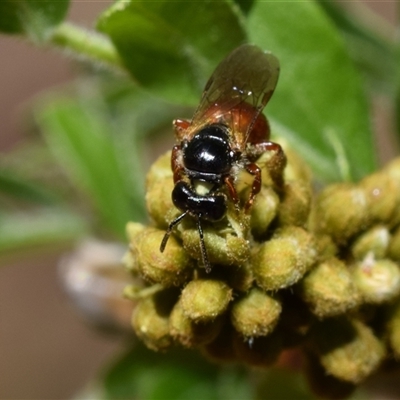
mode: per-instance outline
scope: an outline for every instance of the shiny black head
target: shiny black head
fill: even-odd
[[[165,234],[159,250],[163,252],[173,228],[188,214],[196,218],[197,226],[200,239],[201,251],[204,264],[207,272],[211,270],[204,241],[204,237],[201,222],[202,219],[213,221],[217,221],[223,218],[227,210],[226,199],[225,195],[219,194],[215,194],[201,195],[197,194],[189,184],[183,181],[179,181],[175,186],[172,193],[172,199],[175,206],[183,212],[181,215],[171,222]]]
[[[235,160],[235,155],[230,146],[229,137],[226,127],[217,124],[213,124],[203,128],[188,142],[183,144],[183,162],[188,174],[190,178],[198,179],[210,182],[216,182],[221,181],[222,176],[227,175],[231,171],[232,165]]]
[[[194,216],[198,216],[203,219],[211,221],[217,221],[223,218],[227,209],[225,196],[221,194],[210,194],[202,196],[196,193],[189,184],[183,181],[179,181],[175,186],[172,193],[172,200],[175,206],[183,212],[187,212]]]

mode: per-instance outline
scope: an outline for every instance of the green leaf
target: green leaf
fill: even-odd
[[[371,88],[375,91],[387,93],[393,95],[396,88],[396,73],[399,68],[396,59],[395,46],[383,37],[383,35],[378,35],[379,31],[376,27],[373,31],[371,27],[364,24],[358,18],[356,13],[351,13],[345,8],[332,1],[322,0],[318,0],[318,3],[339,29],[343,36],[349,50],[349,54],[357,66],[362,72]]]
[[[94,206],[103,224],[123,238],[126,224],[130,219],[143,220],[145,215],[143,200],[143,174],[140,168],[140,143],[131,141],[128,143],[122,140],[118,130],[119,126],[113,126],[112,122],[107,118],[107,110],[100,103],[96,104],[64,98],[55,98],[47,103],[38,113],[37,119],[56,158],[63,166],[72,181],[87,195]],[[127,157],[120,156],[122,151],[129,151],[131,163],[127,164]]]
[[[395,105],[394,103],[395,109],[395,126],[398,139],[399,141],[400,137],[400,85],[399,85],[396,96],[395,97]]]
[[[60,200],[55,193],[45,186],[35,182],[29,181],[13,171],[1,168],[0,169],[0,194],[4,195],[5,194],[19,200],[24,200],[28,202],[46,205],[53,204]]]
[[[252,7],[255,2],[255,0],[234,0],[234,1],[239,7],[244,14],[248,14]]]
[[[58,247],[65,246],[74,242],[87,233],[87,227],[85,222],[81,217],[67,209],[61,208],[52,208],[48,209],[41,209],[28,213],[24,212],[0,214],[0,260],[5,257],[16,256],[21,257],[26,253],[35,250],[49,249],[53,250]]]
[[[276,0],[267,2],[259,2],[254,5],[249,16],[248,29],[250,40],[264,49],[272,51],[280,60],[281,68],[280,78],[274,95],[266,109],[267,115],[272,116],[283,129],[279,129],[279,133],[285,136],[292,145],[306,158],[320,178],[327,180],[337,180],[348,179],[346,169],[352,179],[358,179],[375,169],[376,164],[367,102],[362,89],[361,79],[350,59],[339,34],[330,21],[314,1],[285,3]]]
[[[185,104],[195,104],[200,97],[201,92],[206,81],[219,61],[230,51],[245,40],[245,34],[242,26],[241,13],[233,3],[227,0],[215,2],[211,0],[179,2],[166,0],[153,2],[132,0],[117,2],[103,14],[98,23],[98,29],[110,36],[126,66],[134,78],[144,87],[153,93],[174,102]]]
[[[33,40],[37,42],[41,42],[46,40],[55,26],[62,22],[67,12],[69,4],[69,0],[0,0],[0,31],[9,34],[26,34]]]
[[[239,400],[247,400],[253,398],[252,388],[249,383],[247,374],[242,369],[227,367],[221,369],[199,357],[195,352],[180,350],[171,351],[166,354],[157,354],[139,346],[126,354],[113,366],[106,373],[104,379],[104,387],[107,399],[135,399],[158,400],[162,399],[175,400],[197,399],[218,400],[232,399]]]

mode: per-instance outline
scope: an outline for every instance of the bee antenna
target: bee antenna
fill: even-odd
[[[207,253],[207,252],[204,240],[204,236],[201,224],[201,216],[197,214],[197,223],[198,231],[200,239],[201,253],[206,272],[207,273],[211,272],[211,268]]]
[[[170,223],[166,232],[161,243],[160,248],[160,252],[163,253],[164,251],[169,238],[172,231],[175,226],[180,223],[183,218],[187,215],[188,211],[185,211],[184,213],[180,215],[176,218]]]

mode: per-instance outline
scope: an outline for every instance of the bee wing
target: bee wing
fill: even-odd
[[[255,45],[246,44],[237,48],[224,59],[217,67],[205,86],[201,100],[192,120],[192,125],[200,126],[203,121],[218,118],[224,120],[229,124],[231,119],[229,115],[231,110],[234,109],[240,110],[241,105],[247,109],[251,106],[253,115],[251,115],[250,121],[246,131],[241,133],[244,137],[244,143],[246,143],[252,124],[268,102],[272,95],[276,86],[279,75],[279,61],[272,53],[264,52]]]

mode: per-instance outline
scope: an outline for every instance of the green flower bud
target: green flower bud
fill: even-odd
[[[284,188],[281,202],[278,211],[278,224],[281,226],[295,225],[296,226],[305,226],[310,212],[311,204],[311,190],[310,185],[300,181],[293,181],[287,183]]]
[[[351,251],[354,257],[358,260],[363,260],[366,256],[371,255],[378,259],[385,257],[387,253],[390,239],[390,234],[387,228],[381,224],[370,229],[358,237],[352,245]]]
[[[313,229],[320,233],[324,233],[332,236],[335,241],[340,244],[346,243],[348,239],[367,228],[370,222],[368,211],[368,204],[367,197],[364,191],[356,186],[348,183],[337,183],[329,186],[321,192],[317,199],[311,218]]]
[[[196,269],[196,279],[206,279],[221,280],[227,283],[234,291],[243,292],[247,292],[253,285],[254,279],[252,269],[248,263],[241,265],[229,265],[231,266],[218,265],[214,266],[209,272],[206,272],[204,268]]]
[[[138,273],[136,260],[135,259],[130,251],[129,251],[125,253],[122,259],[122,262],[128,271],[134,275],[135,275]]]
[[[310,185],[312,177],[310,168],[306,162],[289,146],[280,138],[279,142],[283,148],[287,158],[287,164],[284,171],[284,175],[285,181],[293,181],[302,182],[305,186]]]
[[[261,368],[269,367],[276,362],[282,350],[282,340],[280,335],[278,332],[274,332],[266,337],[244,338],[240,334],[233,335],[233,344],[235,352],[239,360],[253,367],[263,367]]]
[[[222,329],[223,322],[223,318],[218,318],[212,321],[194,323],[194,321],[186,316],[184,312],[181,299],[175,305],[171,313],[169,321],[170,331],[171,336],[178,342],[184,346],[189,348],[207,344],[214,340]]]
[[[392,181],[393,185],[393,190],[391,194],[396,196],[396,206],[389,222],[390,227],[394,227],[400,223],[400,156],[391,162],[384,168],[382,172],[388,175]]]
[[[147,177],[147,207],[155,228],[133,223],[127,225],[130,249],[123,260],[130,272],[154,285],[141,281],[125,290],[125,295],[137,302],[132,318],[132,324],[138,336],[150,349],[163,350],[176,343],[190,348],[197,347],[208,357],[220,361],[240,361],[252,366],[266,367],[275,362],[283,348],[308,346],[307,350],[312,352],[308,375],[314,387],[319,385],[320,393],[340,397],[349,394],[359,382],[376,370],[385,356],[385,348],[364,321],[377,321],[368,317],[365,310],[369,308],[378,314],[382,308],[376,306],[400,296],[400,267],[393,261],[400,259],[400,158],[382,171],[366,177],[358,185],[346,183],[331,185],[320,193],[311,212],[312,194],[310,172],[302,160],[285,148],[288,164],[284,172],[285,186],[278,185],[282,164],[271,151],[263,154],[257,162],[262,167],[262,187],[248,213],[244,210],[254,178],[243,169],[235,175],[235,186],[242,206],[238,208],[228,199],[226,216],[216,223],[201,219],[205,246],[212,269],[206,272],[203,267],[203,253],[196,219],[189,215],[175,227],[162,254],[159,249],[167,228],[180,212],[172,203],[171,195],[174,185],[170,162],[171,152],[166,153],[154,163]],[[386,337],[396,356],[400,359],[400,307],[395,305],[386,325]],[[199,192],[209,184],[200,182]],[[355,263],[349,267],[344,263],[350,261]],[[270,293],[279,290],[279,297]]]
[[[124,264],[128,271],[135,275],[139,274],[138,264],[136,256],[132,253],[132,245],[130,245],[130,249],[124,256],[122,260]],[[140,223],[128,222],[126,228],[126,232],[128,239],[130,243],[142,232],[147,228]]]
[[[316,237],[318,253],[318,258],[320,262],[321,262],[336,256],[338,253],[338,248],[337,246],[329,235],[320,234]]]
[[[232,290],[226,283],[216,280],[197,279],[190,282],[187,285],[182,291],[181,296],[181,301],[184,314],[194,322],[207,321],[212,321],[225,312],[232,298]]]
[[[167,229],[169,222],[171,222],[177,211],[172,202],[171,194],[174,187],[173,176],[171,169],[171,152],[169,151],[157,159],[150,169],[147,176],[146,183],[146,202],[148,213],[160,229]]]
[[[398,197],[396,193],[396,184],[392,178],[387,174],[381,171],[365,177],[358,186],[365,192],[368,205],[368,214],[373,222],[389,223],[398,204]]]
[[[309,304],[312,311],[318,318],[324,318],[339,315],[353,309],[359,305],[360,297],[358,292],[352,281],[352,276],[348,269],[344,263],[335,258],[331,258],[316,266],[302,281],[300,285],[300,291],[303,299]]]
[[[250,249],[249,242],[243,237],[239,237],[229,232],[227,233],[220,233],[213,227],[205,226],[203,227],[204,235],[204,240],[209,260],[211,264],[230,265],[240,265],[246,262],[249,256]],[[191,257],[198,260],[202,260],[201,248],[200,243],[198,229],[194,227],[192,228],[183,229],[182,235],[183,245],[185,249]]]
[[[254,177],[250,174],[244,169],[239,169],[235,182],[235,186],[240,199],[241,204],[244,205],[248,200],[251,189],[253,183]],[[257,161],[257,165],[259,165],[261,169],[262,175],[261,179],[262,187],[271,188],[274,184],[272,179],[266,166],[266,164],[271,157],[270,153],[266,151]],[[260,192],[256,197],[262,193]]]
[[[270,240],[259,245],[252,257],[252,263],[255,279],[258,285],[265,290],[269,291],[287,287],[292,285],[302,278],[305,274],[317,260],[316,242],[313,236],[300,227],[288,227],[278,231]]]
[[[400,294],[400,270],[398,265],[392,261],[387,259],[381,260],[376,260],[372,257],[368,257],[363,261],[355,264],[352,271],[354,282],[364,301],[370,303],[378,304],[392,300],[395,297]]]
[[[398,261],[400,261],[400,225],[394,232],[389,243],[388,256],[392,259]]]
[[[240,292],[247,292],[251,287],[254,281],[253,271],[250,265],[247,263],[240,266],[230,266],[228,271],[226,272],[227,278],[227,282],[231,288]]]
[[[132,325],[137,335],[145,344],[149,348],[156,351],[164,350],[174,344],[169,332],[169,315],[173,306],[177,299],[177,293],[173,290],[170,289],[157,292],[151,296],[145,297],[139,301],[132,315]]]
[[[320,322],[314,326],[311,335],[311,345],[313,349],[319,357],[319,361],[329,375],[341,380],[356,384],[363,380],[377,369],[385,356],[385,350],[383,345],[368,327],[361,322],[356,320],[349,320],[342,317],[338,318],[328,319]]]
[[[166,287],[173,286],[180,286],[188,280],[192,273],[193,262],[184,250],[173,236],[170,237],[168,244],[163,253],[159,251],[160,244],[164,236],[165,232],[157,229],[148,227],[142,228],[140,224],[135,224],[131,223],[128,228],[130,232],[130,251],[132,255],[130,260],[134,259],[134,269],[138,271],[144,279],[161,284]]]
[[[308,383],[312,390],[312,392],[322,399],[333,399],[335,400],[346,399],[357,389],[355,384],[338,379],[328,374],[315,356],[308,354],[306,366],[306,375]]]
[[[133,222],[128,222],[126,228],[126,232],[129,242],[131,242],[141,233],[146,229],[146,226],[142,224]]]
[[[251,338],[261,336],[265,336],[271,333],[274,329],[279,319],[282,308],[281,303],[275,298],[266,293],[260,289],[256,288],[252,288],[247,294],[234,301],[231,311],[231,321],[236,330],[243,336],[246,338]]]
[[[270,187],[262,186],[260,193],[256,197],[251,210],[251,216],[250,223],[251,231],[254,237],[258,238],[262,238],[266,232],[272,220],[276,217],[279,204],[279,198],[275,191]],[[249,189],[246,192],[248,198]]]

